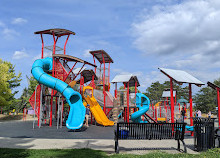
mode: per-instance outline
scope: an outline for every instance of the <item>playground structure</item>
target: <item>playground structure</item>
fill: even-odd
[[[35,32],[35,34],[40,34],[42,42],[42,48],[41,59],[36,60],[32,67],[32,73],[34,77],[39,83],[29,101],[35,112],[38,118],[38,126],[40,127],[42,123],[49,124],[51,127],[53,121],[57,121],[57,128],[65,123],[69,129],[78,129],[82,127],[85,116],[85,107],[88,103],[91,113],[91,123],[93,123],[93,118],[99,124],[105,126],[112,126],[120,121],[119,117],[122,117],[124,122],[129,123],[130,119],[133,122],[142,123],[151,122],[149,123],[166,122],[173,123],[180,118],[181,103],[176,100],[177,96],[177,92],[173,90],[173,81],[177,82],[178,84],[189,83],[190,125],[185,127],[189,129],[193,127],[192,120],[192,98],[191,85],[194,84],[200,86],[205,84],[183,71],[159,68],[161,72],[170,78],[170,88],[164,91],[162,96],[164,100],[158,102],[154,105],[150,102],[150,98],[141,93],[137,93],[137,89],[140,85],[137,76],[132,75],[116,75],[110,83],[110,66],[113,62],[113,61],[109,54],[102,50],[89,51],[93,59],[94,63],[93,64],[73,56],[66,55],[66,46],[70,35],[75,35],[75,33],[71,31],[63,29],[51,29],[47,30]],[[43,37],[44,34],[52,35],[54,44],[50,46],[45,47]],[[57,46],[57,41],[63,36],[67,36],[63,49]],[[43,49],[47,49],[51,51],[51,57],[46,57]],[[111,83],[115,85],[114,96],[110,94]],[[124,88],[122,89],[118,89],[118,83],[122,84]],[[91,69],[84,68],[87,64]],[[130,90],[131,87],[135,87],[133,91]],[[186,106],[186,102],[182,106]]]
[[[80,128],[83,124],[84,119],[85,115],[85,108],[82,103],[81,95],[77,92],[72,89],[71,86],[78,76],[82,71],[85,65],[89,65],[93,67],[97,67],[95,65],[81,59],[72,56],[66,55],[66,45],[68,41],[70,35],[75,35],[75,33],[71,31],[63,29],[49,29],[46,30],[35,32],[35,34],[40,34],[42,42],[42,49],[41,58],[35,61],[32,67],[32,73],[35,78],[39,83],[35,91],[31,97],[30,97],[29,101],[35,111],[38,118],[38,126],[40,127],[43,120],[47,118],[49,119],[49,126],[53,126],[52,125],[53,116],[58,119],[64,119],[62,118],[57,118],[57,114],[61,114],[56,111],[59,109],[63,115],[64,105],[64,96],[66,101],[70,106],[68,118],[66,124],[68,128],[72,129],[76,129]],[[43,36],[44,34],[52,35],[54,43],[53,46],[46,47],[52,50],[52,57],[44,58],[44,43]],[[63,50],[56,46],[58,39],[63,36],[67,36],[64,46]],[[74,74],[73,70],[78,62],[80,66]],[[56,53],[62,51],[62,54],[58,54]],[[71,67],[69,63],[73,64]],[[59,117],[64,117],[61,115],[59,115]],[[63,121],[60,121],[61,125]],[[57,102],[59,98],[59,103]]]

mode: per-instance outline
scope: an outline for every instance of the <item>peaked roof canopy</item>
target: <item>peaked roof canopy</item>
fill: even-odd
[[[94,67],[98,67],[97,66],[88,62],[73,56],[61,54],[53,54],[52,56],[56,58],[62,58],[68,61],[78,62],[90,65]]]
[[[115,83],[128,83],[129,81],[129,87],[134,87],[135,86],[135,82],[137,82],[137,87],[140,86],[139,82],[137,78],[137,76],[133,76],[132,74],[128,75],[116,75],[112,81],[110,82]]]
[[[94,51],[90,51],[90,54],[94,55],[94,56],[101,64],[105,62],[106,63],[113,63],[113,61],[111,57],[108,55],[110,54],[108,54],[103,50],[96,50]],[[104,57],[104,61],[103,59]]]
[[[163,68],[158,68],[159,70],[167,76],[170,77],[178,83],[189,83],[194,84],[198,86],[204,85],[204,83],[188,73],[184,71],[180,70],[167,69]]]
[[[214,89],[218,88],[219,90],[220,88],[220,87],[215,84],[211,82],[207,82],[208,86],[209,86]]]
[[[54,32],[54,35],[60,37],[66,35],[71,35],[69,34],[75,35],[75,32],[73,32],[69,30],[57,28],[53,28],[55,29],[50,29],[39,31],[33,33],[36,34],[46,34],[53,35]]]

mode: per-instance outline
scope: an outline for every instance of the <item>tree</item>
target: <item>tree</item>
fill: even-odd
[[[195,109],[198,110],[198,109],[205,113],[208,113],[210,111],[215,110],[217,99],[217,94],[216,90],[211,89],[213,88],[207,87],[205,87],[201,89],[194,97],[194,101],[196,104]],[[216,84],[218,86],[220,86],[220,78],[216,80],[215,79],[214,84]]]
[[[26,76],[27,79],[29,84],[28,85],[27,92],[28,96],[31,96],[34,92],[37,85],[39,84],[37,80],[32,76],[30,77]]]
[[[163,84],[159,83],[159,81],[152,83],[150,87],[147,88],[145,93],[143,93],[147,96],[148,96],[152,103],[154,103],[154,104],[164,99],[165,98],[162,98],[163,91],[166,89],[170,89],[170,83],[169,81],[165,81]],[[178,83],[173,82],[173,90],[174,88],[177,92],[177,98],[175,99],[180,99],[181,96],[183,96],[183,98],[188,99],[188,87],[186,87],[182,88],[181,85],[177,84]]]
[[[16,76],[15,70],[15,66],[9,62],[5,61],[4,62],[1,58],[0,60],[0,106],[6,106],[11,105],[12,101],[15,99],[14,96],[18,91],[16,91],[12,92],[13,89],[19,86],[20,86],[21,77],[21,73],[20,73],[17,75]]]

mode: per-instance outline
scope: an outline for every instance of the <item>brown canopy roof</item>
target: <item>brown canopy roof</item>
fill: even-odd
[[[88,82],[92,80],[92,76],[94,76],[94,80],[98,80],[98,79],[94,71],[92,70],[83,70],[81,73],[81,74],[84,78],[84,83]],[[80,82],[81,81],[77,81],[78,85]]]
[[[93,51],[90,51],[91,54],[94,55],[95,58],[101,63],[103,63],[105,60],[105,63],[113,63],[113,62],[112,58],[108,55],[110,54],[108,54],[103,50],[97,50]],[[104,56],[104,60],[103,62],[103,58]]]
[[[76,57],[70,56],[71,55],[57,54],[53,54],[52,56],[56,58],[62,58],[67,60],[70,61],[84,63],[90,65],[94,67],[98,67],[97,66],[88,62],[83,60]]]
[[[71,35],[69,34],[75,35],[75,33],[69,30],[56,28],[55,29],[51,29],[39,31],[38,31],[33,34],[46,34],[53,35],[54,32],[54,35],[60,37],[64,35]]]

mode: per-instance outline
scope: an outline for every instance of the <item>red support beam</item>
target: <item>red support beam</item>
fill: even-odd
[[[108,87],[110,84],[110,63],[109,61],[108,70]],[[109,89],[108,88],[108,90],[109,90]]]
[[[41,59],[43,59],[44,53],[44,46],[43,35],[41,33],[42,46],[42,47]]]
[[[70,70],[66,77],[65,76],[64,83],[68,76],[69,76],[70,73],[71,73],[76,64],[78,63],[76,61],[72,68]],[[79,71],[80,72],[81,70]],[[75,77],[75,76],[74,77]],[[75,79],[75,78],[74,79]]]
[[[190,110],[190,126],[193,126],[193,118],[192,120],[193,116],[193,111],[192,98],[192,86],[189,82],[189,96]],[[191,136],[193,136],[193,132],[191,132]]]
[[[67,37],[64,47],[64,56],[66,53],[66,45],[70,35],[70,33]]]
[[[73,79],[74,81],[77,76],[78,76],[85,65],[85,62],[79,71],[74,77]]]
[[[103,93],[104,101],[104,105],[103,110],[106,115],[106,100],[105,87],[105,61],[104,56],[102,53],[103,63]]]
[[[219,91],[220,89],[218,87],[217,90],[217,97],[218,111],[218,116],[219,128],[220,130],[220,97],[219,99],[220,95],[219,97]]]
[[[171,106],[171,123],[174,123],[174,104],[173,91],[173,81],[171,77],[170,80],[170,92]]]
[[[127,121],[129,124],[129,81],[127,84]]]
[[[115,98],[117,98],[117,83],[115,83]]]
[[[94,65],[96,65],[94,54],[93,55]],[[96,73],[96,66],[95,68],[95,75]]]

